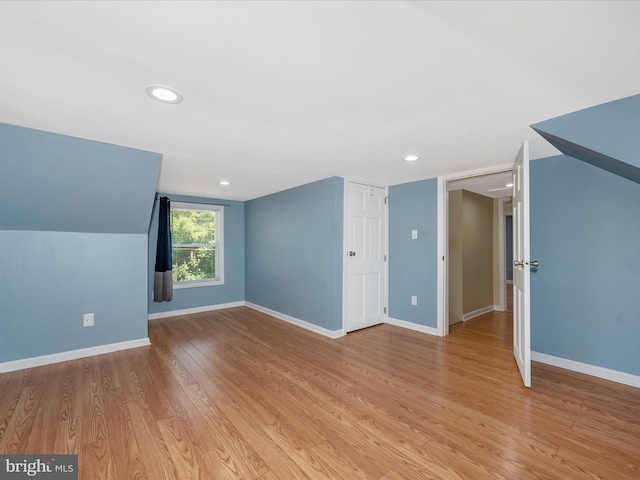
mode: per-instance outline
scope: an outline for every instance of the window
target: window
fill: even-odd
[[[172,265],[174,288],[182,288],[223,284],[223,208],[219,206],[173,202],[171,203]]]

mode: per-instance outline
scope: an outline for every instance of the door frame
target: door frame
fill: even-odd
[[[347,288],[347,256],[348,234],[348,203],[347,192],[349,183],[354,183],[384,189],[385,198],[388,199],[388,186],[376,185],[368,182],[342,177],[344,181],[343,192],[343,220],[342,265],[343,270],[342,283],[342,325],[341,336],[347,335],[347,297],[348,293]],[[389,273],[389,232],[388,215],[389,205],[387,200],[384,210],[384,233],[385,243],[384,254],[386,257],[385,265],[382,274],[384,277],[384,287],[382,293],[383,304],[386,311],[384,314],[385,323],[388,323],[388,295],[389,287],[388,283]]]
[[[505,207],[508,202],[507,197],[500,197],[498,207],[499,243],[499,294],[499,311],[506,311],[507,309],[506,301],[507,295],[506,264],[506,214]]]
[[[448,206],[447,183],[451,181],[498,173],[511,172],[514,164],[503,164],[490,167],[451,174],[438,177],[437,194],[437,227],[439,234],[437,238],[438,265],[437,272],[438,281],[437,284],[437,336],[447,336],[449,333],[448,310],[449,291],[448,280],[448,268],[449,264],[448,255]]]

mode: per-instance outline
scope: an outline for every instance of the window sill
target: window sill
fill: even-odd
[[[173,282],[173,290],[179,289],[201,287],[224,285],[224,281],[220,280],[204,280],[200,281],[195,281]]]

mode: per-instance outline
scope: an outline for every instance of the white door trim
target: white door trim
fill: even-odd
[[[500,165],[446,175],[438,177],[437,220],[438,236],[437,241],[438,261],[437,276],[438,274],[437,293],[437,331],[439,336],[445,336],[449,334],[449,324],[446,320],[448,316],[448,230],[447,222],[448,214],[448,205],[447,184],[449,181],[458,180],[466,178],[511,171],[513,166],[512,164],[504,164]]]
[[[384,275],[385,288],[383,290],[383,298],[385,313],[384,315],[385,323],[389,323],[389,304],[388,300],[389,296],[389,202],[389,186],[384,187],[385,193],[384,223],[385,227],[385,253],[384,253],[386,260],[385,262]]]
[[[501,197],[498,204],[499,244],[499,274],[498,278],[499,284],[499,311],[506,311],[506,243],[505,239],[506,231],[506,220],[505,205],[507,201],[507,197]]]
[[[348,226],[347,223],[347,187],[349,180],[345,177],[341,177],[343,181],[343,238],[341,252],[343,260],[342,266],[343,270],[343,283],[342,296],[343,300],[342,307],[342,336],[346,335],[347,298],[347,270],[346,259],[347,237]]]

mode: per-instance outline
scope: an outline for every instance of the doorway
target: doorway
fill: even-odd
[[[465,321],[489,312],[506,310],[507,304],[506,291],[506,250],[504,212],[512,191],[512,166],[500,166],[495,168],[463,173],[452,177],[439,179],[439,214],[439,227],[443,233],[440,239],[440,248],[442,260],[439,278],[443,279],[442,285],[438,329],[441,336],[449,335],[449,324]]]
[[[530,274],[529,267],[538,267],[538,262],[529,259],[530,251],[529,188],[529,140],[524,140],[513,165],[480,170],[438,179],[438,228],[441,233],[438,239],[438,251],[442,258],[442,262],[438,262],[438,334],[444,336],[449,334],[448,307],[449,298],[448,283],[448,214],[449,206],[447,189],[449,182],[474,177],[480,177],[511,170],[513,175],[513,209],[514,259],[513,288],[514,292],[513,321],[514,332],[513,339],[514,357],[517,363],[525,386],[531,387],[531,357]]]

